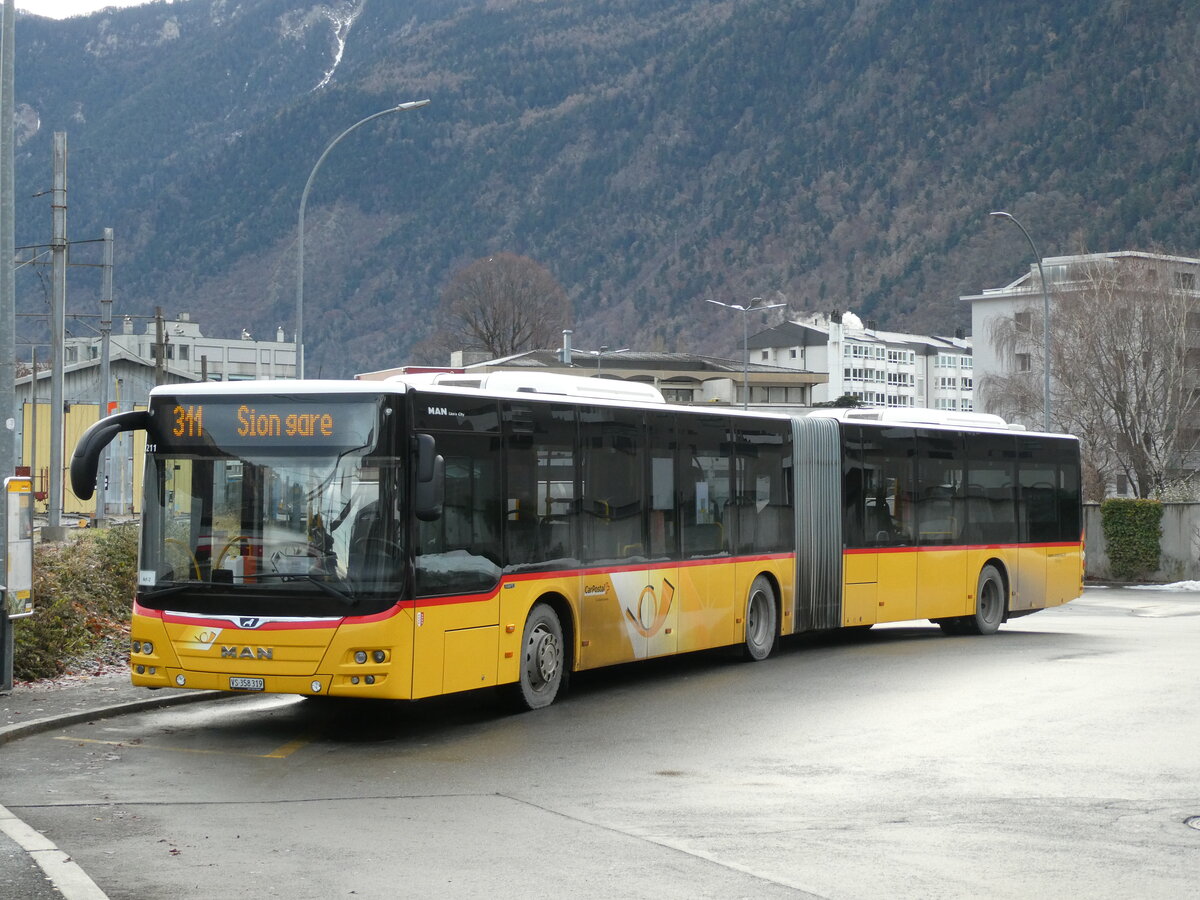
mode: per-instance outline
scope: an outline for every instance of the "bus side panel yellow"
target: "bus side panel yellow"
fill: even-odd
[[[1014,610],[1041,608],[1044,604],[1046,585],[1046,547],[1021,547],[1016,551],[1017,561],[1016,570],[1012,578],[1009,602],[1009,609]]]
[[[443,602],[437,600],[425,603],[418,601],[414,612],[415,620],[413,647],[413,699],[443,694],[443,677],[445,669],[446,632],[462,629],[488,626],[498,624],[499,600],[493,595],[484,601]]]
[[[669,655],[677,653],[679,642],[679,607],[681,600],[679,593],[679,569],[670,567],[650,570],[646,586],[639,594],[636,611],[636,624],[632,623],[635,631],[646,636],[646,654],[647,658]]]
[[[875,624],[878,607],[877,602],[877,583],[858,583],[845,585],[843,591],[842,624],[846,626],[851,626]]]
[[[745,599],[744,589],[740,594],[735,587],[735,568],[731,562],[717,562],[712,564],[681,566],[678,571],[679,582],[678,651],[683,652],[733,644],[741,638],[734,620],[734,603],[739,610]]]
[[[452,630],[445,632],[442,681],[444,693],[452,693],[497,684],[497,652],[500,630],[497,625],[471,628]]]
[[[580,668],[590,668],[624,662],[646,656],[645,637],[635,633],[627,620],[627,610],[636,610],[640,593],[645,586],[647,573],[643,570],[610,573],[591,573],[584,575],[581,608],[581,629],[583,637],[580,653]]]
[[[875,623],[878,611],[877,600],[878,553],[843,553],[842,626],[870,625]]]
[[[967,590],[967,554],[961,547],[944,550],[925,550],[917,554],[917,576],[919,586],[915,618],[936,618],[960,615]]]
[[[525,622],[535,602],[540,598],[552,594],[561,596],[568,602],[570,619],[561,623],[564,630],[564,641],[574,639],[573,656],[576,668],[580,668],[579,628],[580,616],[578,595],[580,576],[572,574],[563,576],[552,575],[544,579],[506,580],[502,583],[499,599],[500,604],[497,667],[497,684],[515,683],[519,678]]]
[[[913,551],[897,552],[886,552],[878,554],[878,581],[881,586],[877,600],[877,622],[895,622],[916,619],[917,565],[917,553]]]
[[[1060,605],[1081,596],[1083,587],[1083,559],[1080,545],[1072,545],[1048,548],[1046,602],[1047,606]]]

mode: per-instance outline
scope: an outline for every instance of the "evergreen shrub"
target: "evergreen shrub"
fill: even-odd
[[[1113,498],[1106,500],[1100,506],[1103,531],[1106,539],[1112,577],[1122,580],[1134,580],[1148,576],[1159,568],[1161,548],[1161,522],[1163,514],[1162,502],[1155,500]]]

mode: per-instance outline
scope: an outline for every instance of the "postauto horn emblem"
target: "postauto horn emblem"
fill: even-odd
[[[664,579],[661,599],[656,594],[652,586],[645,586],[639,597],[636,616],[630,609],[624,610],[634,628],[642,637],[653,637],[664,625],[673,601],[674,585]]]

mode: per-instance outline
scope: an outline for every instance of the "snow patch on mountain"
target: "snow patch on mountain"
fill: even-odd
[[[316,5],[305,11],[297,10],[284,15],[280,20],[281,37],[294,40],[304,40],[313,29],[332,26],[332,38],[334,53],[332,62],[319,81],[311,90],[316,91],[327,85],[332,79],[343,58],[349,33],[355,22],[365,8],[366,0],[342,0],[334,3]]]

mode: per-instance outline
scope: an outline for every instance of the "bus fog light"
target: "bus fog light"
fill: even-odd
[[[384,651],[380,650],[376,650],[372,652],[372,657],[375,663],[382,663],[385,661],[386,655]]]
[[[367,660],[367,655],[366,651],[359,650],[355,652],[354,657],[355,662],[359,664],[364,664]]]
[[[315,680],[311,684],[311,688],[314,693],[319,693],[322,688],[322,682]]]
[[[140,641],[134,640],[132,643],[132,652],[139,655],[142,651],[142,645]]]
[[[351,683],[354,685],[358,685],[361,679],[357,676],[352,676],[351,679]]]
[[[371,675],[366,675],[365,680],[366,684],[371,685],[375,683],[375,676]]]
[[[137,665],[136,670],[137,674],[145,674],[145,666],[141,665]]]
[[[184,675],[178,674],[175,679],[177,685],[183,687],[186,683],[186,679]]]

